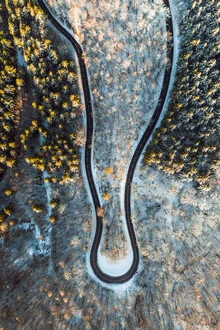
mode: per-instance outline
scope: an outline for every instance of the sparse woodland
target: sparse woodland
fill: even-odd
[[[166,56],[166,39],[165,18],[166,12],[160,1],[141,1],[138,6],[137,1],[125,1],[122,5],[121,1],[89,1],[85,0],[77,1],[51,0],[47,2],[55,15],[65,22],[81,42],[83,48],[90,79],[90,85],[93,102],[94,118],[93,167],[103,210],[104,224],[104,232],[101,250],[103,254],[114,260],[124,256],[128,251],[124,231],[124,209],[121,200],[124,193],[124,186],[123,182],[135,147],[150,119],[159,96],[164,70],[167,61]]]
[[[219,129],[220,125],[219,118],[219,90],[220,86],[219,77],[219,17],[220,9],[218,1],[205,1],[195,0],[189,8],[186,15],[182,21],[182,39],[181,52],[178,64],[178,70],[175,85],[172,92],[170,105],[160,127],[156,130],[151,143],[147,150],[145,157],[145,165],[151,165],[171,175],[178,174],[184,179],[197,181],[199,187],[206,190],[210,189],[209,179],[219,164]]]

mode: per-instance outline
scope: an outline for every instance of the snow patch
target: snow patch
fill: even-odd
[[[113,276],[119,276],[125,274],[130,268],[132,264],[133,260],[133,253],[131,247],[132,246],[130,246],[128,255],[126,257],[116,261],[115,262],[100,253],[100,249],[99,248],[98,255],[98,263],[100,268],[103,273]]]

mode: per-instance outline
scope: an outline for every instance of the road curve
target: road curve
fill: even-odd
[[[125,188],[125,196],[124,203],[126,218],[126,222],[133,252],[133,261],[129,270],[124,274],[120,276],[111,276],[102,272],[98,265],[98,258],[97,254],[102,235],[103,225],[102,217],[101,217],[96,214],[96,231],[90,254],[90,260],[91,266],[96,276],[102,281],[106,283],[119,284],[125,283],[133,277],[137,270],[139,262],[139,253],[135,234],[131,219],[130,194],[131,196],[131,185],[136,165],[141,154],[153,131],[156,125],[163,108],[168,91],[173,61],[173,29],[172,16],[166,19],[166,28],[171,37],[167,42],[167,56],[169,59],[170,65],[166,67],[163,80],[163,84],[158,103],[149,124],[136,148],[128,170]],[[93,177],[91,160],[92,152],[91,148],[92,144],[93,130],[93,112],[90,92],[86,67],[81,46],[77,41],[53,15],[43,0],[37,0],[38,4],[48,17],[51,22],[58,30],[62,34],[70,41],[76,52],[78,59],[80,68],[86,111],[87,127],[85,151],[85,165],[86,173],[95,209],[101,207]],[[163,0],[165,5],[170,9],[169,0]]]

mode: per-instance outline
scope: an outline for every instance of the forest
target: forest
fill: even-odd
[[[76,117],[81,115],[79,95],[77,91],[76,82],[77,77],[75,63],[67,51],[57,50],[56,41],[51,32],[48,38],[45,15],[36,3],[30,0],[19,1],[15,0],[6,0],[1,4],[0,11],[1,19],[0,24],[1,28],[0,39],[0,70],[1,74],[0,83],[0,175],[2,179],[7,170],[12,182],[19,163],[24,159],[27,166],[32,166],[35,170],[35,176],[47,184],[52,184],[56,183],[65,184],[73,180],[79,166],[79,153],[76,138],[79,140],[74,122]],[[5,196],[2,200],[0,211],[0,230],[4,233],[12,222],[10,217],[13,212],[13,205],[14,195],[17,191],[8,183],[5,188]],[[42,213],[44,206],[40,203],[32,202],[32,208],[33,212]],[[51,223],[56,219],[52,214]]]
[[[103,219],[103,239],[100,245],[100,254],[108,259],[110,267],[128,255],[128,241],[124,228],[124,185],[130,160],[140,137],[150,120],[159,97],[165,65],[169,65],[166,56],[166,16],[171,14],[166,11],[162,0],[125,1],[115,0],[46,0],[51,11],[77,39],[82,45],[90,82],[94,113],[93,172],[102,206],[94,209],[83,168],[86,121],[79,76],[78,63],[70,43],[53,27],[35,0],[2,0],[0,8],[0,330],[18,329],[49,330],[57,329],[126,330],[219,330],[219,201],[218,140],[219,54],[218,45],[220,7],[217,0],[172,0],[172,16],[175,30],[179,26],[178,40],[180,53],[173,87],[164,116],[143,156],[144,161],[136,166],[131,188],[131,211],[140,260],[137,272],[131,280],[123,285],[108,285],[98,280],[92,272],[89,260],[95,225],[95,213]]]
[[[175,85],[172,91],[171,100],[168,109],[160,126],[155,132],[152,141],[147,149],[144,160],[145,164],[161,170],[170,175],[176,174],[186,180],[195,180],[198,184],[199,188],[209,190],[210,188],[209,179],[219,164],[219,89],[220,85],[219,80],[219,44],[217,36],[219,35],[219,18],[220,8],[218,3],[214,0],[206,1],[194,0],[181,23],[182,34],[181,47],[181,51],[178,63],[178,70]]]
[[[27,163],[42,171],[46,170],[51,175],[55,176],[54,180],[58,180],[62,183],[71,178],[78,165],[78,157],[74,146],[75,134],[70,122],[76,116],[80,103],[79,98],[74,87],[76,79],[75,63],[71,60],[58,55],[51,39],[46,39],[44,31],[44,16],[42,10],[31,1],[18,1],[6,0],[1,8],[3,21],[2,22],[3,30],[1,34],[1,79],[1,150],[1,171],[3,172],[5,168],[15,166],[17,158],[22,148],[26,150],[26,159]],[[27,91],[31,93],[32,99],[32,116],[27,122],[20,124],[20,119],[22,115],[22,98]],[[58,170],[62,167],[63,171]]]

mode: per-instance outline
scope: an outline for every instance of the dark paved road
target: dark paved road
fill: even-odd
[[[131,209],[130,204],[131,186],[134,173],[137,162],[156,125],[163,108],[166,97],[168,91],[173,61],[173,38],[168,40],[167,47],[167,56],[170,61],[170,66],[167,66],[164,75],[163,84],[158,103],[149,124],[136,148],[129,167],[125,187],[125,195],[124,204],[126,217],[126,221],[133,252],[133,261],[131,267],[125,274],[116,277],[108,275],[102,272],[98,265],[97,254],[98,249],[102,235],[103,225],[102,217],[96,215],[96,231],[90,254],[90,260],[91,266],[96,276],[102,281],[106,283],[122,284],[132,278],[137,271],[139,262],[139,253],[135,234],[131,219]],[[92,152],[91,149],[93,133],[93,112],[87,72],[82,49],[80,45],[77,41],[56,19],[43,0],[37,0],[40,6],[51,22],[71,43],[75,50],[78,58],[80,68],[85,104],[86,108],[87,128],[85,151],[85,165],[87,177],[95,209],[101,207],[94,181],[92,171],[91,156]],[[166,18],[166,26],[167,30],[173,37],[173,30],[172,17]],[[169,2],[168,0],[164,0],[165,5],[170,8]]]

